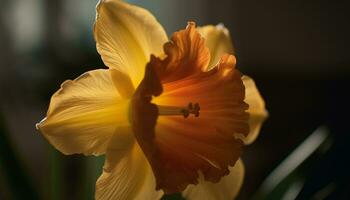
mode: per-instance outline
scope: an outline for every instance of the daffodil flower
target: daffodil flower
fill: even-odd
[[[242,75],[235,67],[236,61],[228,31],[223,25],[196,28],[194,22],[189,22],[186,28],[174,33],[169,41],[163,28],[147,10],[118,0],[101,0],[97,6],[97,12],[94,33],[97,49],[108,69],[101,69],[90,71],[73,80],[65,81],[57,92],[52,96],[47,115],[37,126],[43,135],[53,146],[64,154],[105,155],[105,162],[102,174],[97,181],[95,195],[96,199],[160,199],[162,195],[181,192],[186,199],[233,199],[237,194],[243,181],[244,169],[240,156],[244,145],[252,143],[257,136],[261,125],[267,114],[264,103],[252,79]]]

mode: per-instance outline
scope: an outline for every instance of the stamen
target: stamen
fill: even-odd
[[[185,119],[186,118],[191,114],[192,114],[196,117],[200,117],[199,116],[200,107],[198,103],[192,104],[192,102],[190,102],[187,107],[166,106],[161,105],[157,105],[158,107],[159,115],[183,115]]]

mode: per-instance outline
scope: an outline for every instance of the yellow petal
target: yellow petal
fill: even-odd
[[[119,138],[113,138],[106,153],[106,158],[103,173],[99,178],[96,184],[96,190],[95,197],[97,200],[132,199],[142,200],[145,199],[160,199],[163,193],[155,190],[155,179],[150,167],[142,151],[135,140],[132,134],[131,127],[124,127],[118,131],[130,136],[131,136],[128,141],[124,141],[125,146],[121,147]]]
[[[67,154],[82,153],[86,155],[96,155],[103,154],[107,147],[108,142],[113,135],[117,126],[128,124],[127,114],[128,102],[121,97],[113,83],[110,71],[101,69],[92,71],[85,73],[73,81],[69,80],[64,82],[59,90],[52,96],[47,116],[44,120],[37,125],[37,127],[53,146],[63,153]]]
[[[230,36],[230,34],[227,28],[221,24],[217,25],[218,26],[209,25],[197,28],[198,32],[205,38],[205,45],[209,48],[211,56],[211,59],[209,64],[209,68],[215,66],[220,59],[222,55],[226,53],[231,54],[235,53],[234,52],[234,51],[232,43]]]
[[[222,178],[220,182],[216,183],[208,182],[201,178],[198,185],[195,186],[193,185],[188,186],[182,193],[184,197],[188,200],[225,200],[234,199],[238,194],[242,185],[244,176],[244,166],[241,160],[238,160],[234,167],[230,167],[230,174]]]
[[[125,99],[127,99],[131,98],[135,90],[132,82],[129,76],[122,72],[118,70],[112,69],[110,69],[112,80],[121,97]]]
[[[151,13],[144,9],[133,5],[128,4],[120,0],[100,0],[100,1],[96,8],[97,14],[94,29],[94,35],[96,42],[97,50],[101,56],[103,61],[108,67],[117,69],[129,75],[132,80],[134,85],[138,85],[144,74],[144,68],[151,54],[159,55],[162,54],[162,45],[168,40],[165,32],[162,27]]]
[[[267,118],[268,114],[267,110],[265,108],[265,103],[256,86],[254,80],[247,76],[243,76],[242,79],[245,87],[246,93],[245,100],[244,100],[249,106],[248,112],[250,116],[249,117],[249,125],[250,131],[247,137],[246,138],[242,138],[245,144],[250,144],[256,139],[259,134],[259,132],[264,121]]]

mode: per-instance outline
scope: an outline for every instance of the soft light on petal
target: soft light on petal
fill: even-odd
[[[132,96],[135,90],[131,80],[129,76],[122,72],[118,70],[112,69],[110,69],[111,76],[115,87],[116,87],[121,97],[125,99],[130,99]]]
[[[228,30],[223,24],[218,24],[220,25],[212,26],[214,25],[209,25],[197,28],[198,32],[205,38],[205,43],[208,48],[209,48],[211,56],[211,59],[209,64],[209,68],[210,68],[216,65],[219,61],[222,55],[226,53],[229,54],[234,54],[234,51],[230,34]]]
[[[108,67],[117,69],[129,75],[132,80],[134,85],[137,86],[143,77],[145,66],[151,54],[159,55],[162,54],[162,45],[168,40],[165,32],[162,27],[157,21],[151,13],[144,9],[136,6],[125,3],[120,0],[100,0],[100,1],[96,8],[97,14],[94,29],[94,38],[95,36],[97,50],[101,56],[104,62]]]
[[[246,94],[245,101],[249,106],[248,112],[250,116],[249,117],[249,122],[250,132],[246,138],[242,138],[245,144],[251,144],[258,136],[262,125],[266,118],[267,118],[268,114],[267,110],[265,108],[265,103],[256,86],[254,80],[247,76],[243,76],[242,78],[244,85],[246,89]]]
[[[191,185],[185,189],[182,193],[186,200],[231,200],[235,198],[238,194],[242,185],[244,176],[244,167],[242,161],[238,160],[234,167],[229,167],[230,174],[222,178],[219,183],[214,183],[206,181],[201,177],[198,185]]]
[[[83,153],[86,155],[98,155],[104,153],[111,138],[115,132],[117,126],[122,126],[129,123],[126,115],[128,107],[128,101],[123,99],[119,94],[113,83],[110,71],[101,69],[88,72],[82,75],[73,81],[69,80],[64,82],[59,90],[52,96],[48,112],[46,118],[41,122],[37,126],[40,131],[48,140],[48,141],[60,151],[65,154]]]
[[[142,200],[145,199],[160,199],[163,193],[155,190],[155,179],[150,167],[142,151],[135,140],[130,127],[121,127],[117,132],[130,136],[128,140],[124,140],[121,147],[119,138],[113,138],[110,143],[106,155],[106,159],[102,175],[99,178],[96,184],[96,189],[95,198],[98,200],[130,199]]]

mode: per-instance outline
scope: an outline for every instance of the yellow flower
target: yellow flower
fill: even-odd
[[[228,30],[222,26],[207,26],[196,29],[194,22],[189,22],[186,29],[175,32],[169,41],[162,27],[147,10],[117,0],[101,0],[97,6],[97,12],[94,33],[97,49],[108,69],[101,69],[90,71],[73,80],[65,81],[52,97],[46,118],[36,125],[44,137],[61,152],[68,155],[79,153],[86,155],[107,155],[102,174],[96,184],[96,199],[159,199],[165,193],[181,192],[188,199],[231,199],[237,195],[243,180],[244,168],[240,157],[243,145],[252,143],[257,136],[261,125],[267,114],[264,103],[252,79],[243,75],[235,68],[236,60],[232,54],[233,49]]]

